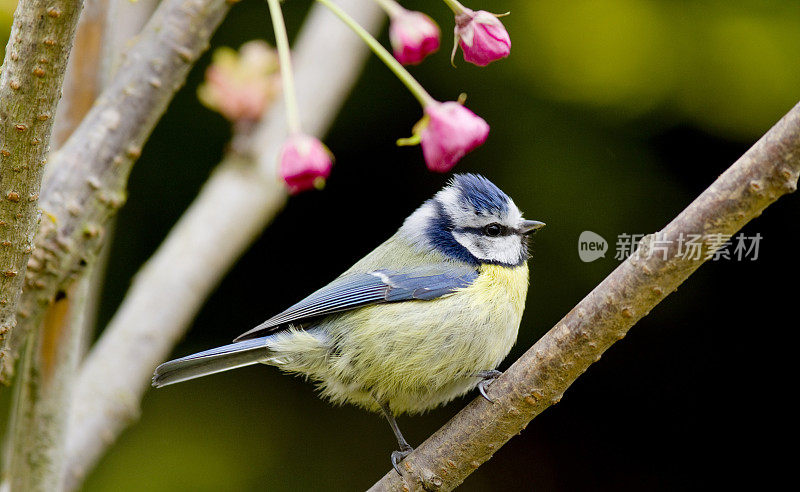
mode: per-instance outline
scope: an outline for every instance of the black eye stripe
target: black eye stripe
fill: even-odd
[[[472,227],[458,227],[460,228],[455,228],[453,232],[462,233],[471,233],[483,236],[487,235],[485,229],[486,228]],[[500,234],[492,237],[510,236],[518,234],[518,230],[505,226],[501,226]]]

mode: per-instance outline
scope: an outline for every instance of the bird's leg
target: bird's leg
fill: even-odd
[[[493,369],[491,370],[480,371],[475,374],[475,376],[483,379],[478,383],[477,387],[479,392],[481,396],[491,403],[495,402],[487,395],[486,391],[486,387],[503,373],[499,371],[494,369]]]
[[[375,398],[384,414],[389,424],[397,439],[400,450],[392,452],[391,457],[391,462],[393,467],[398,474],[402,475],[398,464],[409,454],[414,450],[407,442],[403,436],[389,407],[386,403]]]

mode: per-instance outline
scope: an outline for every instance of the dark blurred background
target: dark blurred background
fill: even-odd
[[[619,263],[613,256],[617,235],[654,232],[666,224],[800,99],[800,3],[794,0],[572,0],[472,0],[466,6],[511,14],[503,19],[512,37],[512,56],[481,70],[456,57],[457,69],[448,65],[452,16],[443,2],[404,1],[406,7],[427,11],[443,28],[443,49],[413,72],[435,97],[446,100],[468,92],[468,105],[493,127],[487,143],[464,159],[455,170],[483,173],[510,194],[527,216],[549,224],[535,239],[531,288],[518,342],[502,369],[533,344]],[[774,372],[773,344],[798,325],[795,317],[798,229],[800,197],[789,195],[744,229],[745,235],[763,235],[758,260],[709,262],[618,342],[567,391],[561,403],[547,410],[463,483],[462,490],[675,490],[733,483],[763,484],[776,476],[760,463],[778,453],[771,440],[787,428],[773,413],[764,373]],[[141,491],[357,490],[366,488],[387,471],[395,441],[383,418],[348,407],[333,407],[317,398],[311,385],[267,367],[252,367],[147,393],[139,422],[124,433],[86,483],[86,491]],[[409,135],[421,109],[386,68],[373,57],[326,140],[338,161],[325,190],[296,196],[222,282],[173,354],[183,355],[224,343],[331,280],[396,230],[404,218],[449,178],[426,171],[418,148],[396,148],[395,138]],[[131,176],[129,201],[120,214],[98,326],[109,320],[139,266],[149,257],[196,194],[219,159],[231,132],[226,121],[199,105],[195,93],[209,59],[202,57],[147,145]],[[211,46],[237,46],[255,37],[273,41],[265,3],[259,0],[245,0],[234,7]],[[417,445],[462,407],[473,395],[420,417],[401,417],[398,422],[411,443]],[[583,230],[596,231],[610,242],[611,254],[590,264],[579,260],[576,241]],[[289,31],[296,32],[311,2],[292,0],[284,4]],[[6,36],[11,6],[1,14]]]

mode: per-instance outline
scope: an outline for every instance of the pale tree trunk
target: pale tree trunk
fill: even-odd
[[[126,198],[126,184],[132,166],[141,153],[141,148],[174,94],[183,83],[192,64],[208,45],[208,40],[231,6],[223,0],[164,0],[135,44],[129,49],[124,62],[83,121],[52,160],[52,169],[42,187],[41,208],[49,219],[42,222],[35,239],[36,248],[29,265],[31,273],[19,303],[19,313],[24,320],[11,336],[5,339],[3,348],[9,357],[15,357],[27,333],[39,326],[46,310],[60,292],[66,292],[72,283],[94,259],[105,236],[106,227]],[[3,367],[3,376],[7,377],[9,368]]]
[[[9,384],[15,357],[10,349],[9,342],[16,328],[18,303],[30,256],[34,248],[34,237],[39,221],[39,196],[50,144],[54,116],[61,93],[61,88],[82,4],[82,0],[21,0],[16,9],[0,78],[0,383]]]
[[[100,275],[86,275],[61,294],[48,308],[41,325],[35,328],[18,369],[19,374],[11,418],[13,423],[6,444],[5,476],[9,477],[9,485],[15,490],[57,490],[63,474],[66,428],[78,362],[81,358],[86,337],[85,333],[94,316],[94,303],[90,301],[99,294]],[[87,0],[77,28],[73,52],[67,67],[62,98],[54,123],[51,152],[56,152],[89,111],[107,77],[102,73],[112,66],[105,58],[114,56],[113,51],[104,48],[109,14],[108,0]],[[97,267],[96,262],[88,268],[91,273]]]
[[[80,373],[68,439],[67,489],[75,489],[102,454],[121,432],[137,418],[141,399],[150,382],[153,369],[167,358],[174,345],[184,334],[205,299],[238,258],[284,205],[286,198],[285,186],[278,181],[276,167],[278,151],[286,135],[284,109],[279,106],[266,115],[255,129],[235,137],[230,153],[221,162],[194,202],[174,227],[162,245],[137,275],[121,306],[90,353]],[[326,132],[361,70],[366,54],[366,47],[329,12],[315,5],[298,38],[293,56],[300,109],[305,132],[321,136]],[[341,0],[340,5],[356,13],[358,20],[371,31],[377,31],[383,18],[379,9],[369,0]],[[118,360],[127,360],[123,367]]]
[[[82,5],[80,0],[52,2],[22,0],[17,5],[0,81],[0,234],[2,238],[0,249],[0,359],[0,378],[6,383],[15,359],[7,349],[16,321],[17,305],[33,246],[33,240],[39,221],[39,195],[53,129],[53,118],[61,95],[62,85]],[[46,431],[32,436],[33,423],[38,421],[65,420],[64,412],[46,405],[34,405],[40,391],[56,391],[60,387],[55,366],[54,344],[59,342],[58,338],[40,338],[41,344],[28,344],[24,359],[26,367],[33,367],[33,360],[43,356],[48,361],[37,367],[37,371],[25,374],[18,383],[3,464],[12,490],[46,491],[56,486],[61,472],[58,465],[63,447],[52,443],[63,442],[63,435],[54,435]],[[46,317],[48,323],[68,314],[54,308]],[[75,352],[66,347],[63,357],[71,358]]]

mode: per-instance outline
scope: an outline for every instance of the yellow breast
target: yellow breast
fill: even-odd
[[[460,293],[461,303],[472,306],[477,330],[474,335],[479,340],[485,340],[486,345],[481,358],[483,363],[493,368],[504,359],[516,341],[525,303],[529,282],[529,267],[526,263],[518,267],[511,267],[485,264],[480,267],[480,273],[477,279]]]
[[[473,284],[463,290],[474,297],[475,302],[488,303],[496,303],[502,306],[512,306],[520,318],[524,309],[529,282],[529,270],[526,262],[517,267],[510,267],[488,264],[484,264],[479,268],[480,274]]]

